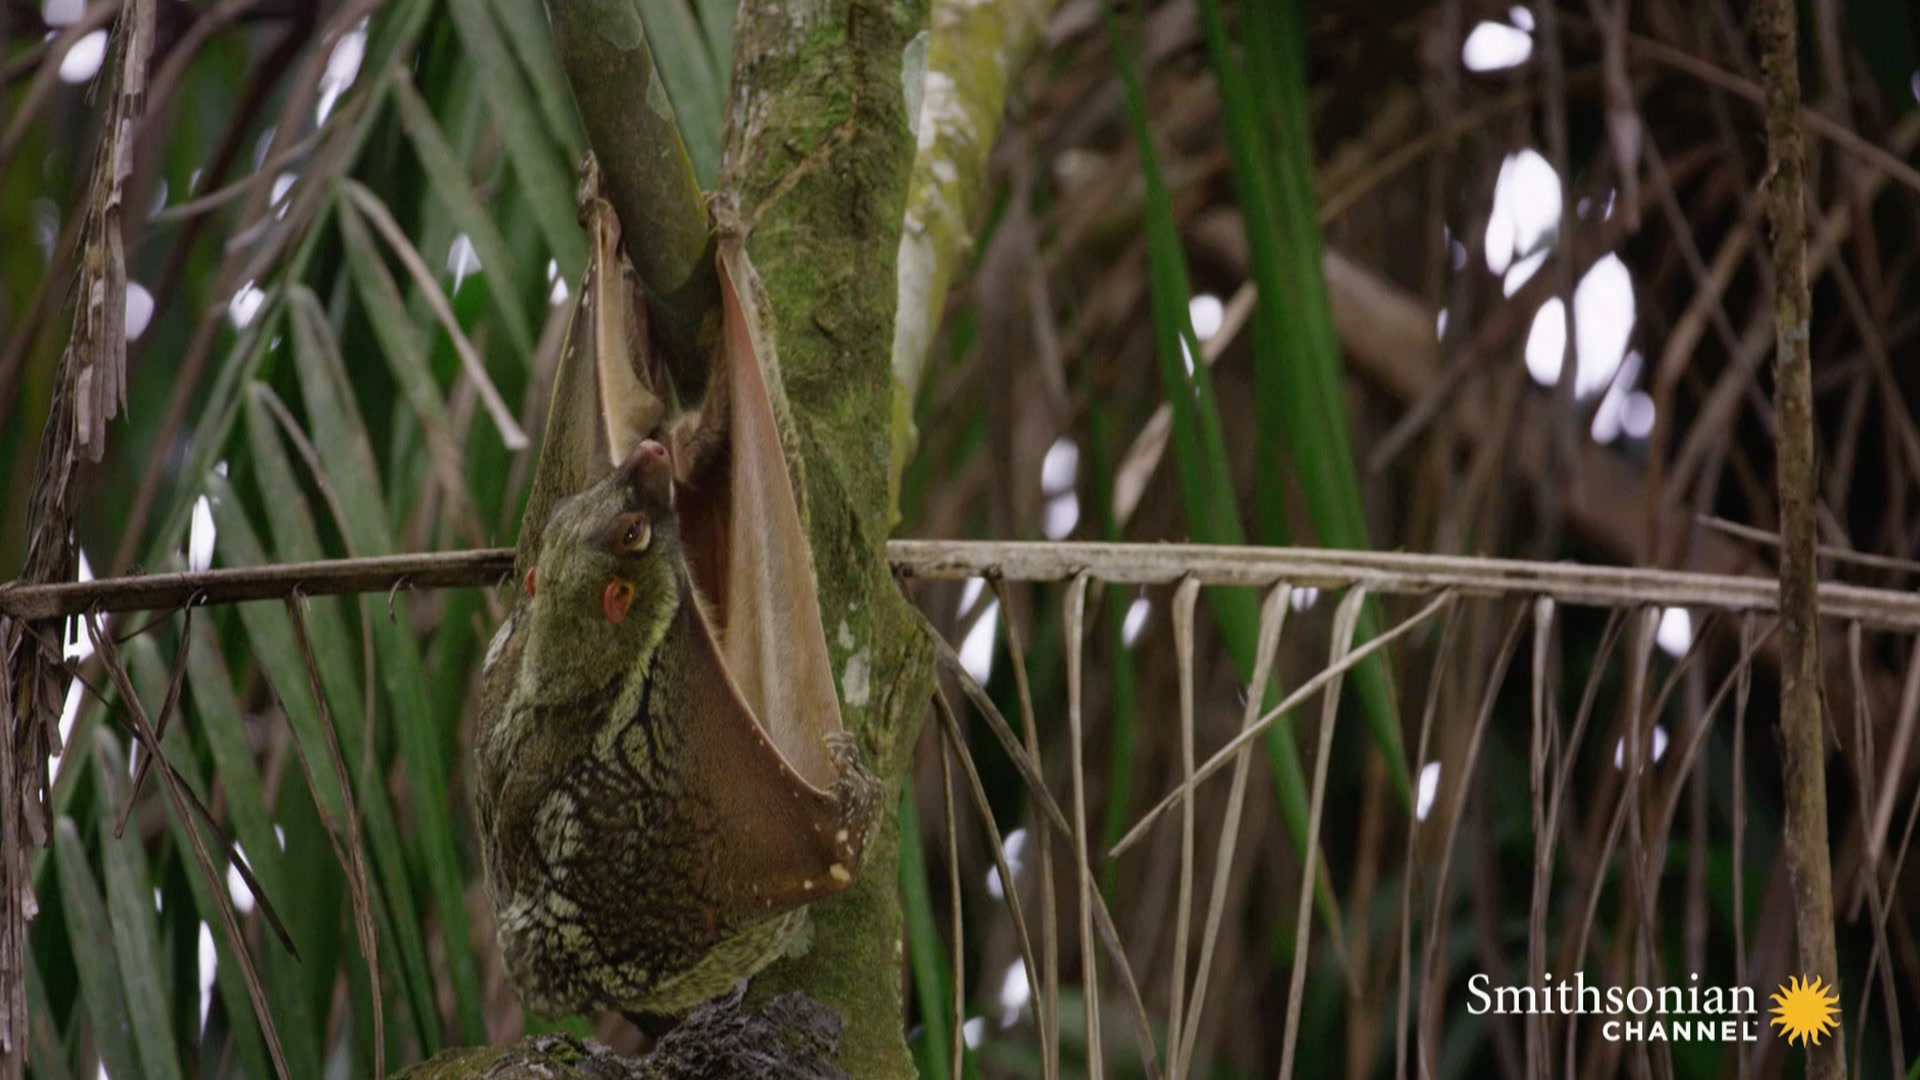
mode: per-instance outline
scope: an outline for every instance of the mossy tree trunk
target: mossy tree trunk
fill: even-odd
[[[734,197],[750,232],[747,250],[768,291],[780,368],[803,459],[806,511],[822,616],[847,723],[887,787],[885,812],[868,844],[865,864],[848,892],[815,905],[809,947],[756,976],[748,1006],[794,990],[831,1009],[843,1023],[836,1064],[862,1080],[914,1075],[902,1025],[902,929],[898,895],[898,796],[933,682],[932,651],[885,562],[895,390],[892,367],[897,252],[915,151],[901,72],[927,22],[927,0],[819,0],[744,6],[735,27],[728,141],[720,190]],[[631,0],[547,0],[550,22],[591,143],[624,223],[624,244],[649,293],[677,379],[683,387],[701,384],[699,336],[712,322],[711,248],[701,249],[707,218]],[[459,1051],[433,1063],[436,1076],[490,1075],[495,1067],[572,1067],[559,1043],[528,1040],[500,1051]]]
[[[932,685],[932,653],[884,558],[890,521],[889,474],[895,262],[914,149],[901,84],[907,46],[927,24],[926,0],[831,0],[823,3],[745,4],[736,28],[728,145],[721,187],[734,193],[752,230],[747,249],[768,290],[783,376],[805,463],[809,527],[821,608],[847,721],[887,784],[886,812],[867,848],[865,865],[849,892],[815,906],[813,946],[805,955],[775,966],[756,980],[755,997],[798,990],[838,1011],[846,1022],[840,1062],[855,1078],[909,1076],[914,1072],[902,1034],[902,930],[898,899],[898,795]]]

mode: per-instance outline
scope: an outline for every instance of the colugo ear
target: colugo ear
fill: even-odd
[[[608,622],[617,625],[624,620],[633,602],[635,590],[633,584],[618,578],[614,578],[609,580],[603,591],[602,598],[603,612]]]

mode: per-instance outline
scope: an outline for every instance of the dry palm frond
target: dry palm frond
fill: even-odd
[[[1420,736],[1422,794],[1415,813],[1388,827],[1406,838],[1407,860],[1383,867],[1411,920],[1373,946],[1380,963],[1341,975],[1342,952],[1310,925],[1312,872],[1298,873],[1283,905],[1240,897],[1222,920],[1227,885],[1276,853],[1236,850],[1235,837],[1253,823],[1243,812],[1249,733],[1273,721],[1279,708],[1235,727],[1219,700],[1190,720],[1160,717],[1174,746],[1198,732],[1194,756],[1160,776],[1165,796],[1132,813],[1128,839],[1049,886],[1019,867],[1000,830],[988,830],[985,850],[959,854],[963,876],[987,858],[1001,883],[1016,863],[1006,902],[1026,909],[1064,887],[1067,903],[1112,860],[1121,860],[1120,885],[1103,901],[1122,928],[1145,916],[1169,929],[1158,940],[1128,935],[1117,958],[1090,923],[1032,947],[1083,957],[1081,985],[1061,988],[1065,999],[1127,1001],[1136,985],[1164,1041],[1149,1047],[1134,1027],[1103,1026],[1108,1051],[1155,1056],[1169,1076],[1196,1075],[1237,1051],[1231,1016],[1203,1007],[1217,998],[1243,999],[1248,987],[1225,982],[1206,960],[1253,928],[1289,926],[1294,975],[1260,994],[1297,1026],[1310,971],[1316,985],[1361,980],[1352,1020],[1377,1025],[1353,1044],[1369,1053],[1399,1043],[1424,1070],[1438,1064],[1442,1036],[1464,1015],[1466,974],[1488,969],[1495,985],[1544,985],[1550,973],[1584,971],[1589,985],[1687,985],[1688,971],[1666,958],[1685,921],[1658,897],[1675,888],[1667,852],[1703,843],[1740,849],[1746,800],[1735,780],[1732,817],[1689,824],[1683,809],[1692,790],[1726,798],[1728,780],[1772,771],[1742,722],[1754,697],[1774,701],[1774,668],[1765,660],[1777,623],[1771,613],[1691,602],[1697,633],[1672,659],[1656,643],[1673,592],[1661,586],[1598,603],[1612,629],[1596,654],[1566,627],[1590,623],[1594,598],[1557,602],[1516,583],[1496,595],[1446,586],[1386,630],[1409,670],[1423,670],[1461,706],[1429,714]],[[1185,561],[1192,549],[1114,548],[1099,560],[1075,545],[1061,545],[1049,569],[993,551],[1006,579],[1052,578],[1064,589],[1062,618],[1073,621],[1074,597],[1088,580],[1250,580],[1260,562],[1223,553]],[[1041,717],[1042,753],[1016,737],[985,693],[968,691],[993,736],[973,750],[1010,757],[1033,797],[1062,782],[1096,815],[1112,779],[1096,776],[1075,746],[1100,744],[1103,722]],[[1524,1075],[1611,1075],[1615,1064],[1672,1069],[1666,1044],[1616,1044],[1600,1039],[1599,1017],[1496,1017],[1531,1062]],[[1351,617],[1366,589],[1352,586],[1339,608],[1327,663],[1301,678],[1279,709],[1300,708],[1321,697],[1314,759],[1316,807],[1324,796],[1325,768],[1357,743],[1339,732],[1339,675],[1351,667]],[[1835,850],[1856,852],[1835,874],[1880,897],[1898,881],[1906,847],[1870,856],[1874,802],[1920,807],[1910,777],[1887,790],[1876,776],[1855,773],[1863,801],[1835,827]],[[1844,934],[1862,942],[1877,970],[1870,1013],[1855,1022],[1896,1048],[1920,981],[1882,968],[1904,914],[1877,900]],[[1704,957],[1703,982],[1771,987],[1795,967],[1786,937],[1723,939],[1715,934]],[[995,926],[1005,910],[970,882],[963,897],[968,955],[980,1011],[991,1019],[1004,962]],[[1874,630],[1860,620],[1825,617],[1827,639],[1853,641],[1853,655],[1912,649],[1914,623]],[[1352,870],[1353,812],[1313,820],[1333,874]],[[1262,657],[1298,652],[1277,631],[1300,582],[1281,572],[1266,596],[1270,627]],[[1476,810],[1491,801],[1529,810],[1532,841],[1485,834]],[[1172,595],[1173,655],[1188,685],[1201,669],[1185,640],[1194,583]],[[1829,694],[1871,714],[1893,706],[1859,667]],[[1489,789],[1494,756],[1533,758],[1529,791]],[[1078,801],[1063,820],[1035,805],[1023,828],[1056,834],[1074,860]],[[1730,902],[1739,910],[1780,901],[1780,881],[1731,881]],[[1241,1067],[1293,1070],[1308,1043],[1287,1036]],[[917,573],[953,570],[954,550],[897,549],[897,563]],[[987,1034],[987,1041],[1038,1038],[1059,1006],[1035,993],[1013,1006],[1033,1008],[1033,1033]],[[1049,1068],[1094,1068],[1087,1027],[1076,1030]],[[1176,899],[1189,890],[1211,896],[1204,937]],[[1369,995],[1421,1002],[1416,1014],[1359,1009]],[[1504,890],[1473,884],[1490,874],[1517,887],[1500,909],[1483,907]],[[1014,688],[1022,711],[1036,709],[1025,683],[1057,678],[1031,671]],[[1491,638],[1453,632],[1491,619],[1505,626]],[[1584,656],[1587,675],[1566,685],[1560,666]],[[1238,765],[1231,792],[1213,781],[1226,765]],[[1462,946],[1498,965],[1458,964]],[[1676,694],[1697,672],[1706,694]],[[1752,1051],[1755,1068],[1779,1051],[1768,1044]],[[948,652],[953,677],[972,680]],[[963,842],[951,830],[928,843]],[[1219,854],[1194,863],[1195,848]],[[1087,662],[1069,647],[1067,665]]]
[[[1756,691],[1771,696],[1771,670],[1764,661],[1775,621],[1770,583],[1645,571],[1376,554],[1138,545],[901,543],[893,547],[895,567],[911,581],[977,573],[994,576],[1004,604],[1013,582],[1063,589],[1067,707],[1064,726],[1034,702],[1026,654],[1011,638],[1024,737],[947,650],[948,666],[1028,788],[1034,832],[1049,834],[1057,878],[1035,877],[997,829],[962,718],[941,704],[943,743],[959,757],[986,850],[1006,894],[1028,986],[1050,986],[1056,957],[1080,957],[1079,983],[1034,999],[1036,1033],[1052,1030],[1066,1001],[1081,1001],[1088,1014],[1060,1044],[1039,1041],[1051,1071],[1100,1060],[1089,1030],[1148,1069],[1189,1076],[1223,1053],[1225,1012],[1208,1004],[1246,991],[1222,982],[1216,959],[1248,925],[1292,926],[1292,977],[1279,993],[1294,1031],[1309,974],[1351,962],[1340,947],[1312,948],[1312,872],[1296,875],[1297,895],[1284,905],[1261,904],[1228,885],[1275,855],[1266,846],[1243,847],[1251,738],[1283,713],[1322,700],[1315,732],[1313,829],[1333,875],[1351,869],[1350,815],[1324,816],[1331,763],[1341,752],[1339,686],[1362,652],[1395,644],[1408,670],[1426,670],[1437,697],[1465,707],[1429,712],[1416,743],[1424,789],[1415,814],[1390,827],[1407,838],[1407,862],[1384,867],[1411,919],[1370,967],[1334,977],[1422,1002],[1417,1016],[1373,1014],[1383,1040],[1406,1044],[1415,1061],[1433,1062],[1462,977],[1447,956],[1478,921],[1486,893],[1464,885],[1459,853],[1494,841],[1475,826],[1475,804],[1501,796],[1479,780],[1493,752],[1528,758],[1533,843],[1475,855],[1476,869],[1525,884],[1527,929],[1512,941],[1482,941],[1474,948],[1511,956],[1510,981],[1541,980],[1548,971],[1596,970],[1595,982],[1674,983],[1654,943],[1676,932],[1669,910],[1655,903],[1686,790],[1724,782],[1709,769],[1711,745],[1747,753],[1739,723]],[[1290,692],[1273,708],[1194,702],[1181,708],[1182,763],[1111,853],[1089,844],[1082,822],[1097,820],[1110,785],[1086,764],[1105,722],[1072,688],[1085,684],[1085,596],[1100,582],[1176,584],[1170,607],[1177,665],[1190,692],[1202,686],[1192,610],[1206,589],[1263,586],[1262,666],[1299,651],[1284,626],[1319,622],[1312,608],[1286,617],[1306,590],[1344,589],[1323,665],[1292,665]],[[1878,805],[1920,804],[1907,778],[1891,770],[1886,780],[1860,771],[1858,811],[1845,821],[1839,850],[1858,852],[1838,880],[1856,882],[1872,900],[1864,922],[1876,968],[1890,960],[1898,910],[1881,899],[1897,880],[1912,836],[1871,832]],[[317,581],[363,590],[460,571],[485,582],[499,569],[478,557],[420,557],[399,568],[375,560],[189,575],[169,584],[202,602],[260,596]],[[1847,684],[1829,691],[1865,716],[1884,695],[1858,663],[1865,650],[1912,652],[1920,601],[1909,594],[1834,586],[1824,622],[1854,658]],[[982,976],[952,968],[959,986],[994,987],[992,952],[965,939],[996,940],[997,911],[967,882],[982,853],[961,848],[963,829],[939,829],[949,868],[949,947],[957,958],[986,957]],[[0,609],[138,608],[167,597],[139,579],[0,591]],[[1608,1060],[1620,1047],[1596,1043],[1592,1025],[1536,1016],[1511,1033],[1533,1062]],[[1162,909],[1171,929],[1148,953],[1121,929],[1142,913],[1133,907],[1158,873],[1171,872],[1180,895],[1207,896],[1202,920]],[[1372,642],[1352,648],[1353,617],[1371,590],[1419,601]],[[1559,667],[1586,650],[1566,627],[1597,612],[1611,616],[1584,680],[1565,686]],[[1777,936],[1738,956],[1746,980],[1762,985],[1791,968]],[[1884,967],[1875,1008],[1896,1041],[1902,1003],[1920,990]],[[1673,661],[1658,659],[1662,611],[1689,610],[1699,630]],[[1079,917],[1036,927],[1020,915],[1062,899]],[[1104,896],[1097,885],[1109,859],[1141,869]],[[970,1004],[957,992],[951,1046],[965,1046]],[[1704,698],[1675,693],[1697,669],[1708,678]],[[1125,1023],[1103,1022],[1102,999],[1117,993]],[[1506,625],[1494,638],[1454,632],[1457,625],[1491,628],[1489,617]],[[1283,1068],[1298,1058],[1295,1037],[1275,1049]],[[1745,908],[1745,882],[1733,881],[1732,902]],[[1050,794],[1064,771],[1069,798]],[[1230,791],[1212,781],[1232,766]]]

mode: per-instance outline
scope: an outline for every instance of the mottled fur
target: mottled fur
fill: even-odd
[[[805,900],[837,891],[858,862],[875,790],[848,738],[833,739],[832,755],[842,778],[831,793],[815,792],[793,776],[791,800],[806,812],[798,842],[768,858],[764,848],[740,842],[742,828],[789,836],[793,821],[740,815],[741,798],[711,766],[715,732],[732,732],[723,761],[740,739],[772,755],[771,743],[733,730],[750,718],[687,704],[713,702],[711,635],[688,571],[663,455],[627,465],[555,508],[535,561],[534,594],[515,614],[501,641],[522,637],[520,648],[489,650],[497,663],[518,663],[506,704],[492,728],[479,733],[478,797],[490,890],[507,967],[525,1006],[543,1015],[602,1009],[674,1014],[718,994],[779,956],[803,926]],[[653,536],[644,551],[620,556],[606,540],[614,525],[639,510],[649,516]],[[601,606],[602,592],[611,579],[632,583],[634,596],[623,620],[611,621]],[[782,783],[780,771],[745,760],[741,783]]]

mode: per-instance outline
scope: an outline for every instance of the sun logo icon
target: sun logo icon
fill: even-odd
[[[1818,975],[1808,981],[1796,975],[1782,989],[1770,996],[1774,1006],[1771,1016],[1771,1024],[1787,1037],[1789,1044],[1804,1041],[1818,1047],[1822,1039],[1838,1029],[1837,1014],[1838,996],[1832,989],[1825,986]]]

